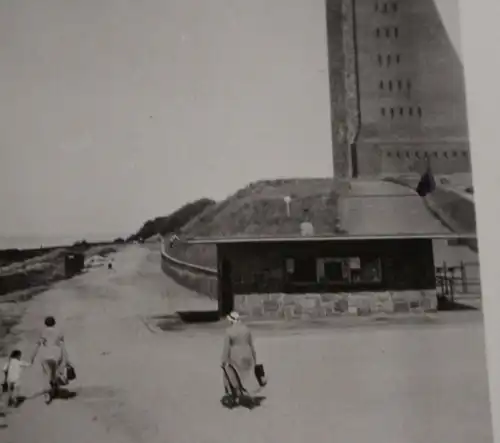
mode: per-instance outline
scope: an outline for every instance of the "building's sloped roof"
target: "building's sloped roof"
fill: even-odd
[[[409,188],[394,183],[379,181],[368,181],[364,182],[352,182],[350,191],[340,202],[341,225],[348,235],[397,235],[408,234],[417,235],[452,234],[454,233],[440,222],[430,211],[426,206],[424,200]]]
[[[333,240],[389,238],[453,238],[458,236],[469,237],[474,237],[474,233],[455,233],[447,227],[428,209],[424,200],[408,187],[390,182],[379,180],[362,181],[356,180],[351,182],[349,187],[337,201],[335,215],[339,215],[341,232],[336,232],[333,227],[330,233],[325,229],[315,230],[315,237],[300,237],[300,231],[299,220],[295,220],[297,227],[296,232],[278,230],[272,233],[262,230],[258,233],[248,233],[243,235],[196,236],[189,241],[195,243],[257,242]],[[329,207],[323,207],[323,211],[330,211]]]

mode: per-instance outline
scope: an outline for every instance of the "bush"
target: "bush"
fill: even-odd
[[[203,198],[186,204],[168,216],[158,217],[154,219],[146,221],[142,227],[134,234],[127,239],[127,241],[142,241],[150,238],[158,234],[163,236],[170,233],[176,232],[192,219],[197,216],[209,206],[214,205],[215,201],[207,198]]]

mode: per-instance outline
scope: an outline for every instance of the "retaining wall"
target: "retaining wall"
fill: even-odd
[[[305,294],[251,294],[235,296],[235,308],[241,315],[253,318],[282,318],[286,319],[309,318],[320,318],[344,314],[359,315],[367,315],[381,313],[433,312],[437,310],[437,299],[435,290],[419,291],[379,292],[345,293]]]
[[[165,274],[169,276],[175,281],[181,285],[196,292],[206,295],[215,300],[218,299],[218,277],[216,269],[209,268],[191,264],[177,259],[171,256],[168,252],[163,241],[162,242],[161,252],[162,256],[162,269]]]

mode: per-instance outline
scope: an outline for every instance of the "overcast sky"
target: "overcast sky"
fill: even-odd
[[[126,233],[134,230],[147,218],[168,213],[188,201],[203,197],[223,198],[254,179],[278,177],[331,176],[332,164],[328,95],[324,0],[1,0],[0,13],[0,235],[80,235],[84,233]]]

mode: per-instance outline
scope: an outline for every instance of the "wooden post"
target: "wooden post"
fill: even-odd
[[[461,275],[462,285],[462,292],[465,294],[469,293],[468,292],[468,284],[465,265],[463,261],[461,261],[460,264]]]
[[[442,270],[443,268],[444,291],[444,295],[448,295],[448,275],[446,263],[447,262],[443,261]]]

